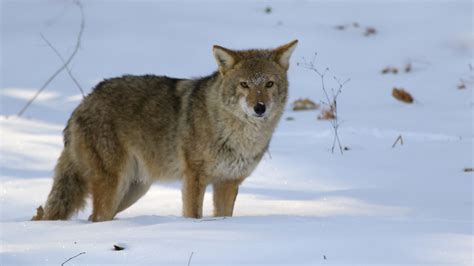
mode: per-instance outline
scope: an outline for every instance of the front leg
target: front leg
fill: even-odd
[[[206,186],[206,184],[201,180],[199,175],[192,173],[188,173],[184,178],[182,190],[183,212],[183,217],[194,218],[201,218],[202,216],[203,203]]]
[[[214,216],[227,216],[231,217],[233,215],[233,211],[235,202],[238,192],[238,188],[242,180],[226,180],[224,181],[218,181],[213,184],[213,192],[214,212]]]

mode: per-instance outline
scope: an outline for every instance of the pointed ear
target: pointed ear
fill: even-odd
[[[217,45],[213,45],[213,53],[219,67],[219,72],[223,75],[235,65],[237,60],[237,56],[236,52]]]
[[[298,42],[298,40],[293,40],[293,41],[287,44],[281,46],[273,50],[275,57],[276,62],[281,65],[284,69],[288,70],[289,66],[289,60],[291,56],[292,53],[296,47]]]

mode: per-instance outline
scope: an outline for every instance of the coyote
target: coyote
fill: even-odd
[[[207,185],[213,184],[214,216],[232,216],[239,185],[251,174],[267,150],[273,132],[282,114],[287,98],[288,86],[287,73],[290,57],[297,44],[296,40],[275,49],[237,51],[214,45],[213,52],[219,70],[208,76],[196,79],[182,79],[151,75],[137,76],[127,75],[102,81],[83,100],[73,112],[64,130],[64,148],[56,165],[53,185],[44,208],[40,206],[32,220],[67,220],[85,205],[86,197],[90,194],[92,198],[93,210],[89,219],[94,222],[112,220],[116,214],[128,208],[146,193],[154,181],[182,180],[182,209],[184,217],[201,218],[204,194]]]

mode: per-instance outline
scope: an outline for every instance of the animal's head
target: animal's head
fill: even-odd
[[[213,47],[213,52],[219,67],[219,73],[222,79],[222,98],[227,108],[233,111],[258,119],[269,117],[280,114],[286,101],[288,88],[287,73],[290,57],[296,46],[298,41],[295,40],[276,49],[262,50],[249,50],[237,51],[228,49],[217,45]]]

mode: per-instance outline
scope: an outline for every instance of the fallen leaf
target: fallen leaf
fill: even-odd
[[[372,27],[367,27],[365,32],[364,35],[366,36],[375,35],[376,33],[376,29]]]
[[[316,118],[319,120],[331,120],[336,118],[336,117],[332,108],[327,108],[322,110],[320,115]]]
[[[294,102],[293,103],[293,111],[310,110],[314,110],[319,108],[320,106],[309,99],[307,98],[303,99],[299,99]]]
[[[401,88],[399,89],[397,88],[393,88],[392,92],[392,96],[398,100],[407,103],[413,103],[414,100],[412,96],[408,92]]]

